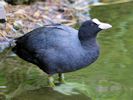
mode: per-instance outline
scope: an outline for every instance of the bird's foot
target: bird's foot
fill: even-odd
[[[59,82],[60,84],[64,84],[65,82],[65,80],[64,79],[60,79],[59,77]]]
[[[64,74],[60,73],[59,74],[59,79],[58,79],[60,84],[64,84],[65,82],[64,78]]]
[[[48,87],[50,87],[54,88],[55,86],[54,82],[49,82],[48,85]]]
[[[53,77],[49,75],[48,78],[48,86],[54,88],[55,86]]]

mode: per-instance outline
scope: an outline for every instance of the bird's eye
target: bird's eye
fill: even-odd
[[[93,22],[92,24],[91,22],[91,26],[94,26]]]
[[[91,26],[97,26],[97,24],[95,23],[91,23]]]

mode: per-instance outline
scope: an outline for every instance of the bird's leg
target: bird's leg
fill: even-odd
[[[48,86],[51,87],[55,87],[54,80],[55,79],[51,76],[53,75],[48,75]]]
[[[58,73],[59,77],[58,81],[59,79],[59,83],[65,83],[64,76],[64,74],[60,73]]]

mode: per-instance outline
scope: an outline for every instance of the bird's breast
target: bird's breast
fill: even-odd
[[[88,53],[81,49],[77,49],[71,50],[71,48],[69,49],[68,47],[67,49],[60,51],[62,50],[51,50],[51,51],[49,50],[50,53],[46,53],[48,54],[47,57],[47,58],[50,63],[49,67],[53,67],[52,66],[55,68],[56,72],[60,72],[64,73],[65,72],[69,72],[83,68],[89,65],[94,62],[97,58],[98,56],[98,52],[96,52]]]

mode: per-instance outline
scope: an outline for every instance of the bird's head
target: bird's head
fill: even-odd
[[[81,26],[79,30],[79,37],[83,38],[87,37],[85,38],[90,37],[96,37],[96,36],[99,31],[108,29],[112,27],[113,26],[107,23],[102,22],[95,18],[94,19],[88,20],[84,22]]]

